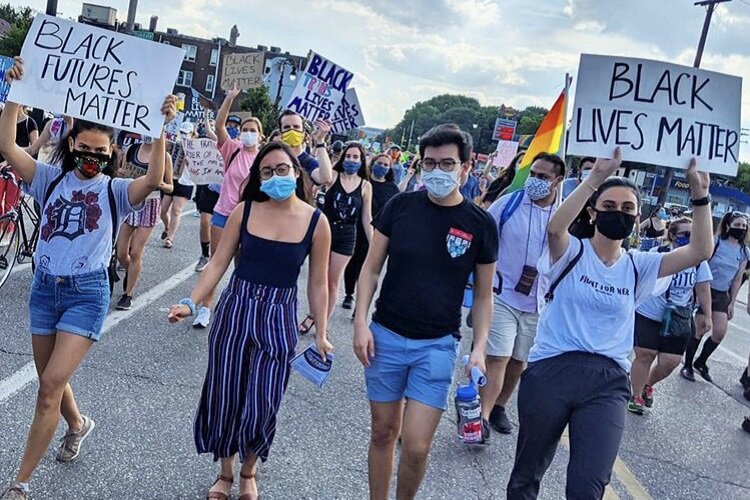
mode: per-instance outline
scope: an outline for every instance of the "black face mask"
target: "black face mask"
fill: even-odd
[[[637,216],[620,211],[602,211],[594,209],[597,213],[595,224],[598,231],[607,238],[613,240],[621,240],[626,238],[632,233],[636,218]]]
[[[728,231],[729,236],[730,236],[736,239],[741,242],[744,241],[747,231],[746,229],[737,227],[730,227]]]

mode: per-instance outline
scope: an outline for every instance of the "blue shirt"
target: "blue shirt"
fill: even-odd
[[[460,189],[461,194],[468,200],[472,201],[480,195],[479,183],[475,176],[470,175],[467,181]]]
[[[119,225],[125,217],[142,206],[133,207],[128,200],[128,187],[132,179],[111,179],[102,173],[92,179],[80,180],[73,171],[67,173],[54,189],[42,210],[40,234],[34,258],[37,268],[49,274],[60,276],[69,276],[89,273],[107,268],[112,254],[112,227],[107,184],[111,181]],[[49,185],[61,175],[62,169],[36,161],[36,171],[30,185],[24,184],[24,191],[42,205]]]
[[[320,165],[318,160],[306,151],[302,151],[302,153],[298,157],[299,162],[305,171],[311,176],[312,172],[319,168]]]

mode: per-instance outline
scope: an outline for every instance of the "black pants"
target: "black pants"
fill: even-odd
[[[345,270],[344,279],[346,295],[354,295],[357,281],[369,249],[369,244],[361,224],[357,224],[357,232],[356,243],[354,253]]]
[[[520,426],[514,466],[507,489],[508,500],[537,498],[541,480],[553,459],[565,427],[569,426],[570,458],[567,473],[566,498],[571,499],[601,499],[610,480],[611,472],[616,459],[624,428],[626,404],[630,395],[629,375],[612,360],[603,356],[578,351],[531,363],[523,374],[519,388],[518,405]]]

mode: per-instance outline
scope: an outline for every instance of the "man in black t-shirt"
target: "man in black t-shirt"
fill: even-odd
[[[373,223],[375,230],[368,255],[359,278],[354,340],[354,351],[364,366],[372,419],[372,431],[369,449],[370,498],[387,499],[392,474],[396,439],[401,436],[401,454],[398,477],[397,496],[401,499],[414,498],[424,475],[430,446],[447,401],[457,355],[463,295],[470,274],[474,272],[474,346],[467,369],[477,366],[483,371],[488,333],[492,311],[492,288],[498,244],[497,228],[491,217],[460,194],[458,180],[469,172],[472,147],[471,137],[454,125],[439,125],[428,132],[419,140],[425,191],[397,195],[386,204]],[[372,321],[368,328],[367,315],[386,258],[389,262]]]

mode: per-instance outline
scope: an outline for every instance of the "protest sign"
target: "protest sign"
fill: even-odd
[[[341,134],[349,130],[355,129],[364,125],[365,121],[358,99],[356,92],[354,88],[348,88],[346,93],[335,113],[332,122],[332,134]]]
[[[165,96],[170,95],[184,56],[183,49],[38,13],[34,19],[20,53],[24,60],[24,78],[13,84],[8,98],[14,102],[150,136],[158,135],[163,123],[161,109]]]
[[[213,184],[222,184],[224,176],[224,162],[222,157],[218,150],[216,141],[205,138],[197,139],[184,139],[182,142],[185,158],[185,166],[193,182],[198,185]]]
[[[14,63],[14,59],[4,56],[0,56],[0,103],[3,103],[7,101],[8,94],[10,90],[10,85],[6,79],[6,72],[11,69]]]
[[[171,142],[175,142],[181,125],[185,119],[184,113],[178,112],[173,120],[167,123],[164,128],[165,136],[166,140]]]
[[[239,89],[245,91],[249,89],[260,87],[263,83],[264,58],[264,52],[251,52],[243,53],[227,54],[223,60],[223,66],[221,80],[221,88],[226,91],[231,90],[236,83]]]
[[[346,91],[354,75],[350,72],[316,53],[311,52],[304,72],[297,75],[297,84],[286,107],[301,115],[306,119],[313,122],[317,120],[327,120],[331,119],[345,97]]]
[[[500,140],[498,144],[493,162],[493,165],[504,168],[510,165],[510,164],[517,152],[519,144],[517,141],[508,141]]]
[[[493,135],[493,140],[502,141],[512,141],[515,134],[517,125],[517,121],[500,118],[497,118],[495,124]]]
[[[567,154],[580,156],[611,157],[615,147],[620,146],[624,160],[654,164],[685,169],[692,157],[697,157],[699,169],[724,175],[735,176],[737,171],[740,138],[741,78],[704,70],[662,62],[648,60],[583,54],[580,63],[573,116],[569,137]]]

